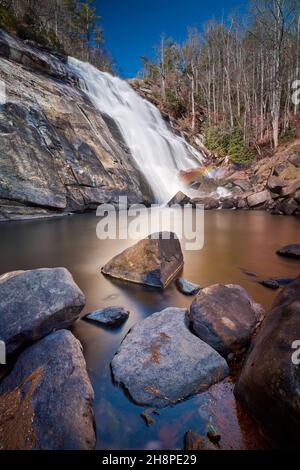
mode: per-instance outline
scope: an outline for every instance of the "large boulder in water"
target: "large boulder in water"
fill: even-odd
[[[171,199],[168,203],[168,206],[174,205],[178,204],[177,205],[183,206],[190,203],[191,201],[190,197],[185,194],[181,191],[178,191]]]
[[[112,362],[112,369],[115,381],[123,385],[137,404],[161,408],[175,403],[194,394],[205,390],[213,384],[223,379],[229,373],[226,361],[213,349],[190,332],[187,325],[187,310],[178,308],[167,308],[161,312],[155,313],[135,326],[124,339],[118,352]]]
[[[92,406],[94,395],[92,387],[86,371],[86,366],[79,341],[69,331],[61,330],[47,336],[24,351],[19,357],[11,373],[0,384],[0,448],[5,450],[84,450],[93,449],[95,445],[95,439],[94,420]]]
[[[300,258],[300,244],[290,244],[278,249],[277,254],[284,257],[293,258]]]
[[[5,274],[0,277],[0,339],[6,343],[6,349],[8,354],[13,352],[26,342],[37,340],[55,330],[70,327],[78,318],[85,304],[85,298],[82,292],[75,283],[69,271],[64,268],[55,268],[49,269],[45,268],[28,271],[16,271]]]
[[[240,377],[235,388],[235,394],[253,417],[257,420],[264,431],[272,440],[275,446],[289,446],[299,449],[300,443],[300,367],[299,363],[300,354],[292,343],[300,340],[300,275],[294,282],[286,287],[276,298],[271,311],[267,314],[260,330],[251,347]]]
[[[183,265],[183,256],[179,240],[174,233],[164,232],[150,235],[124,251],[110,260],[101,270],[103,274],[119,279],[132,282],[161,288],[165,288],[180,270]]]
[[[192,303],[190,309],[190,317],[193,329],[198,336],[224,356],[236,351],[248,345],[258,323],[262,318],[263,312],[263,308],[252,299],[245,289],[240,286],[216,284],[208,287],[201,290]]]

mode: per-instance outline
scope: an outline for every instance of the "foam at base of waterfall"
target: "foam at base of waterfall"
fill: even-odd
[[[139,96],[127,82],[97,69],[91,65],[70,57],[68,61],[69,65],[80,79],[82,90],[87,93],[95,106],[101,113],[105,113],[115,121],[131,153],[136,165],[146,178],[158,203],[165,203],[180,190],[184,192],[185,187],[178,177],[179,171],[198,167],[203,161],[204,156],[179,136],[174,134],[167,126],[161,115],[160,111],[152,104]]]

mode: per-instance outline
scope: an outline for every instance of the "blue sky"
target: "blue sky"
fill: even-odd
[[[183,41],[186,37],[187,27],[189,26],[201,28],[204,23],[213,17],[217,19],[226,18],[230,12],[246,5],[244,0],[143,0],[96,0],[98,12],[102,17],[102,25],[104,29],[107,47],[111,52],[119,67],[119,71],[125,78],[134,77],[141,68],[140,56],[147,54],[150,58],[153,54],[154,46],[159,43],[161,33],[165,33],[166,37],[170,36],[177,41]]]

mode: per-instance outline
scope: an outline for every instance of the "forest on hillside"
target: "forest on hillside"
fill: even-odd
[[[101,18],[97,13],[93,0],[0,0],[0,25],[9,31],[15,33],[23,39],[34,41],[56,52],[71,55],[81,60],[90,62],[102,70],[112,72],[114,68],[113,61],[104,45],[104,36],[101,24]]]
[[[142,58],[144,67],[139,76],[151,87],[153,94],[163,102],[163,109],[181,121],[181,127],[196,132],[205,128],[205,138],[207,147],[216,153],[230,155],[238,163],[248,162],[254,154],[260,153],[262,146],[269,146],[276,149],[281,139],[291,138],[297,121],[299,108],[298,101],[292,98],[300,86],[300,0],[252,0],[246,13],[239,15],[235,14],[223,21],[210,20],[201,31],[189,28],[187,40],[182,45],[162,35],[154,60],[146,56]]]

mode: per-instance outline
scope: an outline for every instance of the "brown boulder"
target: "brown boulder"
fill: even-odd
[[[201,290],[192,303],[190,309],[190,319],[194,332],[203,340],[224,356],[236,351],[248,345],[258,323],[261,319],[263,315],[263,308],[252,299],[245,289],[240,286],[216,284]]]
[[[297,350],[293,343],[300,340],[300,276],[284,290],[276,299],[270,312],[265,318],[260,331],[253,343],[239,379],[235,388],[235,394],[250,413],[258,422],[266,435],[272,439],[274,446],[300,448],[300,368],[298,361],[300,354],[297,355]]]
[[[291,215],[297,210],[298,206],[298,204],[294,199],[290,198],[291,199],[286,199],[282,202],[277,205],[276,208],[278,210],[284,214],[287,215]]]
[[[282,189],[286,184],[282,179],[276,176],[273,176],[269,178],[268,183],[268,187],[272,192],[280,194],[280,193]]]
[[[183,266],[183,256],[179,240],[174,233],[166,232],[161,232],[152,235],[138,242],[134,245],[113,258],[101,269],[102,273],[111,277],[135,283],[147,285],[155,287],[164,288],[167,286]]]

